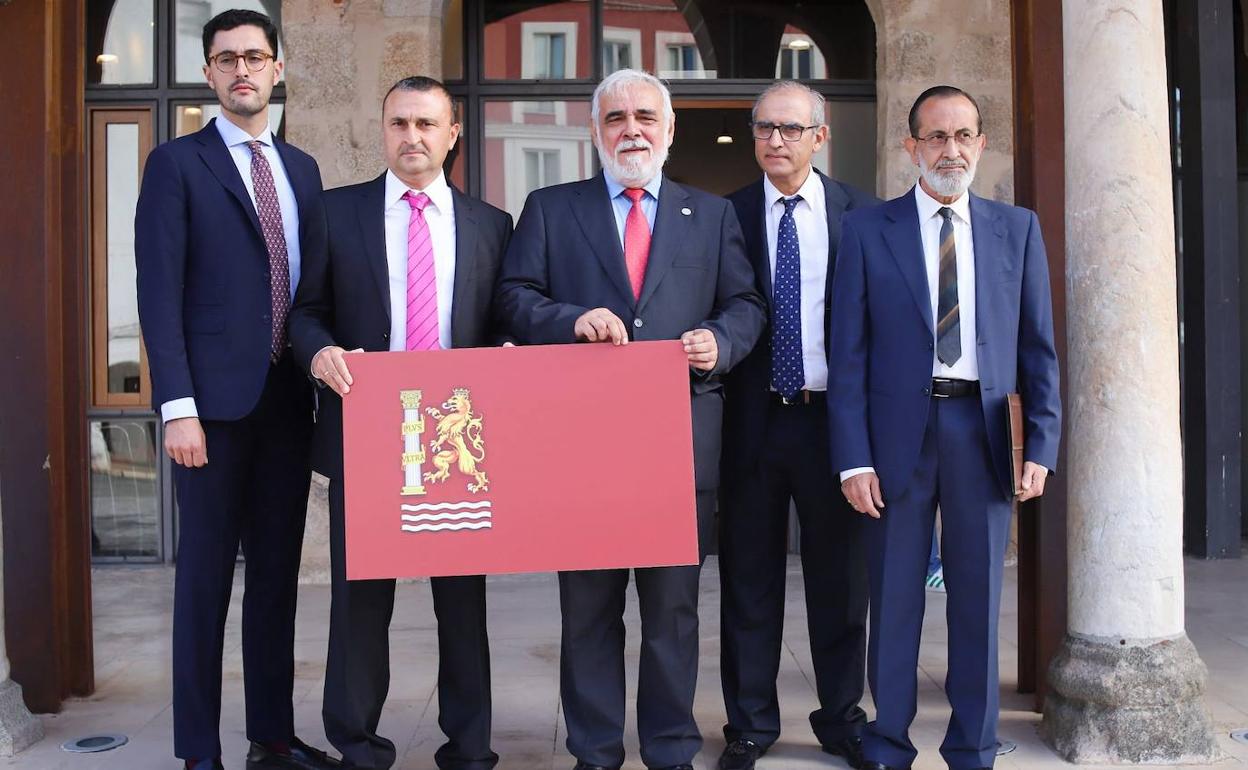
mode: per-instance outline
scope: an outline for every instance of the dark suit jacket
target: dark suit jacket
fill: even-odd
[[[834,468],[838,471],[872,465],[880,478],[885,501],[902,493],[912,478],[928,417],[935,335],[914,189],[880,206],[847,213],[843,220],[838,266],[834,283],[829,390],[836,392],[829,409]],[[1047,258],[1034,212],[971,195],[970,208],[974,240],[977,357],[988,446],[1004,497],[1011,497],[1006,395],[1021,392],[1025,415],[1025,458],[1053,470],[1057,460],[1061,415],[1057,361],[1053,341],[1052,310]]]
[[[591,179],[542,189],[529,195],[505,258],[497,296],[499,311],[514,336],[523,344],[573,343],[575,320],[590,309],[605,306],[622,319],[634,340],[676,340],[686,331],[704,327],[712,331],[719,347],[716,368],[708,374],[691,373],[696,488],[702,490],[714,489],[718,482],[722,396],[720,376],[741,361],[756,342],[765,322],[765,304],[754,284],[735,211],[725,199],[663,179],[661,185],[647,268],[639,301],[635,300],[629,283],[614,214],[602,174]]]
[[[199,132],[157,146],[147,158],[135,219],[138,309],[151,373],[153,407],[177,398],[194,397],[201,419],[234,420],[249,414],[258,402],[270,367],[271,315],[269,259],[255,208],[213,120]],[[279,139],[275,143],[299,206],[301,264],[317,260],[325,251],[325,226],[319,169],[313,158]]]
[[[315,354],[327,345],[338,345],[348,350],[387,351],[390,347],[390,302],[385,240],[384,209],[385,173],[369,182],[333,189],[324,193],[329,247],[317,260],[306,261],[290,320],[291,337],[297,363],[307,371]],[[456,247],[451,326],[452,347],[484,346],[501,342],[491,311],[492,294],[501,259],[513,229],[510,215],[452,188]],[[317,425],[313,441],[313,469],[331,478],[342,478],[342,399],[329,388],[320,388]]]
[[[724,452],[721,465],[725,474],[749,473],[756,463],[761,439],[766,429],[771,374],[770,315],[769,321],[757,345],[742,363],[725,376]],[[772,296],[772,282],[767,234],[763,183],[762,178],[728,196],[740,220],[748,254],[753,267],[756,284],[765,298]],[[827,279],[824,297],[824,327],[826,336],[831,310],[831,290],[841,229],[841,217],[846,211],[880,203],[873,195],[828,177],[815,169],[824,186],[829,249]]]

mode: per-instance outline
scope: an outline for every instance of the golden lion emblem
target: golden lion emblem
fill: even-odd
[[[424,411],[436,421],[436,437],[430,441],[434,470],[424,474],[424,481],[434,483],[446,481],[450,476],[452,464],[457,464],[459,472],[473,479],[466,484],[469,491],[475,493],[488,490],[489,481],[484,471],[478,468],[478,464],[484,462],[485,450],[481,435],[482,418],[473,414],[469,390],[465,388],[456,388],[449,399],[441,405],[447,414],[434,407],[428,407]]]

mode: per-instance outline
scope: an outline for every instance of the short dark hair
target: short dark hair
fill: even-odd
[[[948,85],[937,85],[927,89],[920,94],[913,104],[908,116],[909,130],[912,137],[918,138],[919,123],[918,114],[921,105],[928,100],[936,98],[963,97],[969,101],[975,109],[977,117],[977,133],[982,133],[982,115],[978,103],[970,94],[959,88]]]
[[[383,108],[390,95],[395,91],[426,92],[435,90],[440,91],[444,94],[450,103],[453,122],[459,123],[459,111],[456,101],[445,85],[439,80],[425,76],[408,76],[394,83],[386,93],[382,101]]]
[[[221,12],[206,23],[203,28],[202,39],[205,61],[209,58],[214,37],[218,32],[231,30],[244,26],[256,26],[264,32],[274,58],[278,53],[278,29],[269,16],[252,10],[232,9]]]

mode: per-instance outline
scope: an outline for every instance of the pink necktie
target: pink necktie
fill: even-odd
[[[423,213],[430,200],[426,194],[408,191],[405,196],[411,208],[408,236],[407,289],[407,327],[406,350],[439,350],[439,332],[436,275],[431,238],[427,222]]]
[[[647,219],[640,202],[646,190],[639,188],[629,188],[624,191],[626,196],[632,201],[632,206],[626,219],[624,241],[624,249],[627,272],[635,300],[639,300],[643,284],[651,240],[651,235]]]

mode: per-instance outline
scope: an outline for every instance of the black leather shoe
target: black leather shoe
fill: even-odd
[[[748,739],[737,739],[728,743],[718,761],[718,770],[753,770],[757,759],[764,755],[768,749]]]
[[[822,745],[822,750],[826,753],[841,757],[845,759],[849,767],[855,770],[866,770],[866,764],[875,764],[875,770],[895,770],[878,763],[865,763],[863,757],[861,736],[853,736]]]
[[[578,761],[573,770],[619,770],[619,768],[611,768],[604,766],[588,764],[578,760]]]
[[[896,768],[876,762],[866,760],[862,760],[859,770],[911,770],[910,766],[902,768]],[[826,752],[828,747],[823,747]]]
[[[251,742],[247,758],[247,770],[262,770],[266,768],[286,768],[292,770],[337,770],[342,767],[342,763],[322,750],[312,747],[295,737],[291,739],[289,746],[290,754],[277,753],[256,742]]]

